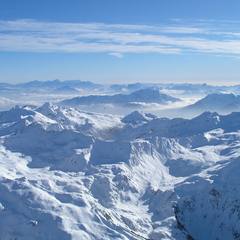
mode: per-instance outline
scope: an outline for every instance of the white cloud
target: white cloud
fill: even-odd
[[[113,52],[108,54],[111,56],[113,56],[119,58],[123,58],[123,54],[118,52]]]
[[[147,53],[170,54],[177,54],[187,52],[192,52],[205,53],[219,55],[231,55],[236,56],[240,55],[240,32],[237,30],[236,23],[222,22],[219,27],[215,22],[199,22],[194,24],[184,23],[178,21],[173,24],[161,26],[138,25],[93,23],[69,23],[43,22],[31,20],[17,20],[15,21],[0,21],[0,51],[38,52],[74,52],[79,53],[83,52],[102,53],[106,53],[113,56],[121,57],[126,53]]]

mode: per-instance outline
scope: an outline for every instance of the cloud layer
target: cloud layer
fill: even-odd
[[[93,23],[71,23],[49,22],[43,22],[32,20],[16,20],[14,21],[0,21],[0,51],[25,52],[56,52],[79,53],[83,52],[88,53],[104,53],[119,57],[129,53],[148,53],[169,54],[194,53],[221,55],[236,56],[240,56],[240,31],[237,30],[238,23],[230,22],[222,22],[220,23],[200,21],[194,24],[187,24],[180,21],[175,21],[170,24],[161,26],[139,25],[115,24]]]

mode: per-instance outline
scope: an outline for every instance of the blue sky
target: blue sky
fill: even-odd
[[[27,0],[0,0],[0,82],[21,82],[33,80],[66,79],[75,79],[88,80],[102,83],[133,82],[203,82],[215,84],[228,84],[237,83],[240,79],[240,0],[234,0],[180,0],[82,0],[43,0],[39,1]]]

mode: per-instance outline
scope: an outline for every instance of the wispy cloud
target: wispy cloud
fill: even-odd
[[[0,51],[37,52],[61,52],[78,53],[82,52],[93,53],[105,53],[113,56],[120,57],[128,53],[137,53],[180,54],[180,53],[193,52],[207,54],[240,56],[240,32],[237,27],[238,23],[224,22],[219,23],[200,21],[194,24],[184,23],[180,21],[170,24],[161,26],[139,25],[115,24],[93,23],[71,23],[43,22],[31,20],[17,20],[13,21],[0,21]]]
[[[111,56],[113,56],[119,58],[123,58],[123,54],[118,52],[112,52],[108,54]]]

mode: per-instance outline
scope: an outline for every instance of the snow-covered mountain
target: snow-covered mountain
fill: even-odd
[[[164,104],[179,101],[179,99],[173,97],[166,94],[161,93],[159,89],[157,88],[145,88],[147,89],[143,89],[135,91],[129,94],[125,94],[105,95],[93,95],[80,97],[76,97],[71,99],[63,100],[60,104],[64,105],[73,106],[81,105],[96,104],[109,104],[107,103],[116,104],[120,104],[143,103],[155,103]]]
[[[240,95],[236,95],[231,93],[229,94],[220,93],[216,93],[214,94],[210,94],[193,104],[188,106],[183,109],[185,111],[193,112],[198,114],[205,111],[215,111],[219,113],[225,114],[230,113],[234,111],[240,111]]]
[[[45,103],[42,107],[16,107],[0,113],[0,239],[8,240],[13,239],[23,240],[68,239],[78,240],[129,239],[133,240],[146,239],[157,240],[161,239],[168,240],[207,239],[212,240],[239,239],[240,230],[240,191],[238,170],[240,166],[239,152],[240,140],[240,112],[224,116],[214,113],[206,112],[190,120],[161,118],[140,112],[134,112],[124,117],[84,112],[74,108]]]

